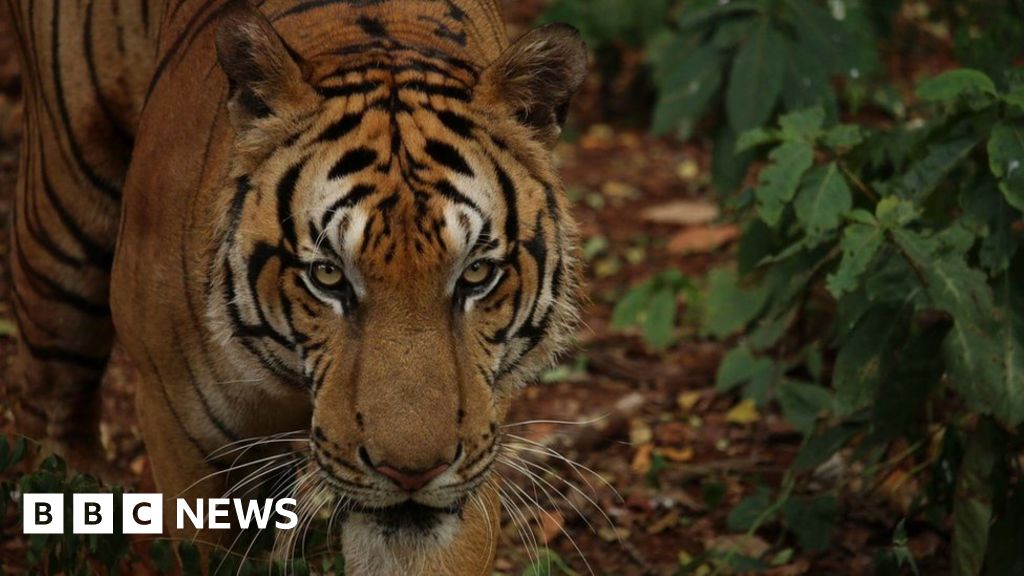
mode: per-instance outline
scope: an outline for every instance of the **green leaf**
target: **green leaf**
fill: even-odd
[[[982,429],[969,435],[965,455],[959,471],[953,510],[952,569],[952,576],[977,576],[981,574],[988,542],[992,510],[993,487],[990,480],[995,459],[992,440],[988,427],[981,423]]]
[[[795,140],[813,143],[822,135],[822,129],[825,119],[824,110],[819,106],[815,106],[782,115],[779,120],[783,140]]]
[[[738,151],[737,137],[726,122],[721,122],[715,138],[712,161],[712,183],[720,198],[724,198],[742,185],[754,156],[754,151]]]
[[[787,527],[797,538],[798,542],[803,549],[810,551],[821,551],[827,549],[831,543],[839,510],[838,500],[833,495],[827,495],[811,499],[789,499],[782,505],[782,514]]]
[[[803,175],[813,164],[814,153],[811,146],[802,142],[786,142],[772,151],[769,156],[772,164],[763,169],[760,175],[758,188],[755,193],[758,200],[760,217],[768,225],[774,227],[779,223],[785,206],[792,201]]]
[[[1019,210],[1024,210],[1024,122],[1019,121],[1012,123],[999,123],[993,129],[987,144],[991,172],[999,179],[1001,190],[1010,204]]]
[[[796,429],[805,434],[809,434],[813,430],[819,416],[824,412],[833,408],[833,401],[832,394],[825,388],[816,384],[811,384],[787,380],[780,385],[777,394],[785,417]]]
[[[742,133],[736,143],[736,152],[745,152],[757,147],[767,144],[777,142],[780,136],[777,131],[763,127],[759,127]]]
[[[709,272],[706,302],[702,324],[705,333],[715,338],[724,339],[742,329],[755,319],[762,310],[770,293],[763,285],[751,290],[745,290],[739,286],[735,271],[724,268],[718,268]]]
[[[768,18],[763,18],[760,24],[751,37],[740,49],[734,61],[730,76],[726,97],[726,108],[731,126],[738,134],[765,124],[769,120],[777,102],[782,86],[784,55],[783,39]]]
[[[884,236],[880,228],[876,226],[857,223],[852,223],[845,228],[840,245],[843,255],[839,265],[835,272],[827,276],[827,288],[834,298],[839,299],[845,294],[854,290],[860,285],[862,277],[868,269],[884,242]]]
[[[935,360],[941,357],[943,341],[951,328],[950,323],[938,323],[913,336],[907,345],[898,352],[898,361],[894,362],[890,375],[883,386],[877,390],[872,406],[873,436],[876,440],[883,442],[913,430],[924,413],[928,396],[940,385],[940,380],[945,370],[943,362]]]
[[[827,131],[822,138],[822,143],[829,148],[835,150],[850,148],[858,145],[863,142],[864,137],[861,128],[855,125],[844,124],[835,126]]]
[[[989,179],[985,179],[976,187],[962,187],[959,201],[964,212],[960,222],[981,239],[981,247],[978,254],[981,263],[991,276],[1000,275],[1008,269],[1020,245],[1020,240],[1012,229],[1013,223],[1019,216],[1019,212],[1008,204],[995,182]]]
[[[883,228],[890,229],[902,227],[919,218],[919,211],[913,203],[893,196],[889,196],[881,199],[876,206],[875,217],[877,221]]]
[[[816,59],[818,64],[817,68],[822,68],[828,75],[841,73],[848,74],[855,63],[845,26],[827,11],[807,0],[782,0],[785,7],[783,15],[794,27],[805,55]]]
[[[833,385],[836,391],[836,411],[841,416],[847,416],[864,407],[873,398],[892,365],[895,351],[906,337],[911,309],[908,305],[901,308],[874,307],[860,320],[837,354],[833,375]]]
[[[754,0],[735,0],[724,4],[717,0],[701,2],[697,1],[684,3],[676,23],[681,31],[691,31],[702,28],[722,18],[743,14],[751,14],[761,11],[760,1]]]
[[[990,529],[988,551],[986,560],[987,574],[992,576],[1024,574],[1024,546],[1021,546],[1020,537],[1024,532],[1024,482],[1018,481],[1017,486],[1008,502],[1005,510],[999,519]]]
[[[837,102],[830,78],[831,72],[827,66],[823,66],[820,59],[809,42],[799,39],[795,40],[787,36],[785,42],[785,57],[784,62],[785,70],[782,89],[782,97],[785,109],[789,111],[797,111],[813,107],[819,108],[826,112],[826,117],[833,121],[837,115]]]
[[[793,471],[797,473],[808,471],[817,467],[829,459],[851,439],[857,432],[860,427],[849,425],[841,425],[827,430],[819,434],[808,437],[798,454],[792,465]]]
[[[718,91],[722,80],[722,66],[721,59],[716,48],[710,45],[704,45],[696,48],[678,63],[660,88],[658,101],[654,112],[652,129],[655,134],[662,135],[677,130],[683,139],[688,138],[693,128],[705,112],[712,99]]]
[[[639,321],[642,315],[646,312],[651,300],[655,286],[653,282],[649,280],[630,289],[615,306],[611,321],[611,326],[616,329],[623,329],[635,326]]]
[[[734,532],[744,532],[756,527],[772,518],[767,515],[773,506],[770,492],[764,488],[759,488],[757,492],[738,503],[731,511],[727,519],[727,527]]]
[[[843,217],[852,207],[852,194],[843,175],[834,161],[826,165],[817,167],[808,172],[798,193],[794,206],[797,217],[809,238],[821,238],[839,227]]]
[[[644,321],[644,337],[647,343],[654,349],[665,349],[674,341],[675,322],[677,309],[677,303],[675,291],[666,287],[657,291],[651,298],[650,305]]]
[[[923,100],[935,102],[951,102],[958,99],[983,95],[996,96],[996,89],[994,83],[987,75],[979,71],[970,69],[958,69],[940,74],[921,83],[916,90],[916,95]]]
[[[914,201],[919,204],[923,203],[931,194],[941,182],[945,181],[951,172],[963,162],[980,141],[979,136],[968,136],[955,138],[930,145],[924,158],[914,163],[899,180],[898,187],[903,197]]]
[[[774,376],[775,366],[771,359],[763,357],[755,357],[749,347],[741,345],[727,352],[718,369],[716,379],[716,388],[722,392],[727,392],[741,385],[764,379],[770,379]]]
[[[1021,342],[1024,338],[1019,322],[1020,312],[1015,299],[1018,289],[1014,278],[1007,274],[1000,285],[1000,306],[996,307],[985,274],[968,266],[963,253],[943,246],[939,239],[922,237],[909,231],[898,230],[892,235],[905,254],[916,266],[927,283],[927,292],[935,306],[952,314],[955,323],[944,344],[944,353],[954,387],[966,400],[971,409],[986,414],[994,414],[1007,425],[1014,426],[1024,421],[1024,389],[1021,385]]]

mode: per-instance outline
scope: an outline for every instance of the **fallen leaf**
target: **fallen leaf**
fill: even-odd
[[[676,173],[681,180],[688,182],[695,180],[700,175],[700,169],[698,164],[693,158],[687,158],[678,164],[676,168]]]
[[[880,485],[878,490],[886,499],[895,510],[903,514],[908,514],[912,508],[914,500],[919,491],[917,480],[904,471],[897,469],[888,475]]]
[[[602,187],[601,191],[603,195],[611,199],[628,200],[636,199],[641,194],[639,189],[632,185],[619,181],[612,180],[605,183]]]
[[[597,150],[611,148],[615,134],[613,127],[606,124],[599,123],[591,126],[584,136],[582,136],[579,142],[581,147],[585,150]]]
[[[637,451],[631,464],[631,469],[638,474],[645,474],[650,470],[652,462],[652,456],[654,447],[653,444],[643,444]]]
[[[745,425],[757,422],[761,418],[754,401],[750,399],[745,399],[728,411],[725,418],[728,423]]]
[[[598,530],[598,534],[601,539],[607,542],[621,542],[629,539],[631,533],[628,529],[619,527],[613,529],[611,528],[605,527]]]
[[[547,544],[551,542],[560,535],[562,534],[565,522],[564,516],[558,511],[541,510],[540,513],[541,520],[540,525],[540,538],[542,543]]]
[[[711,226],[702,226],[686,229],[672,236],[668,241],[667,249],[671,254],[682,255],[708,253],[714,251],[735,240],[740,236],[740,229],[733,224],[719,227]]]
[[[688,226],[710,223],[719,218],[720,211],[716,203],[698,200],[694,201],[684,200],[679,200],[651,207],[642,212],[641,218],[646,221],[661,224],[668,224]]]
[[[770,549],[770,545],[763,539],[755,535],[740,534],[738,535],[724,535],[715,537],[706,543],[706,548],[710,551],[714,551],[722,553],[732,553],[754,558],[760,558]]]
[[[682,392],[677,395],[677,405],[683,410],[689,413],[704,395],[700,392],[691,392]]]
[[[810,561],[806,558],[800,558],[792,563],[772,569],[764,573],[767,576],[801,576],[808,573],[810,569]]]
[[[650,426],[642,419],[635,419],[630,422],[630,430],[629,434],[631,444],[638,446],[651,442],[653,438],[653,432]]]
[[[684,448],[680,449],[672,448],[657,448],[656,453],[671,461],[681,463],[693,461],[694,456],[694,450],[691,448]]]
[[[665,531],[678,525],[680,517],[680,513],[679,510],[672,510],[655,522],[648,526],[647,531],[648,535],[655,535]]]

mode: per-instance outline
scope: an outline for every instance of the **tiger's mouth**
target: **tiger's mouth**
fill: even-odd
[[[454,517],[462,517],[464,506],[462,502],[446,507],[435,507],[422,504],[412,500],[408,500],[400,504],[379,508],[363,510],[360,512],[365,514],[377,524],[385,535],[394,534],[400,532],[413,532],[428,533],[434,531],[444,520]]]

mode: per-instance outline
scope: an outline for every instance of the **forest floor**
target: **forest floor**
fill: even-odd
[[[683,325],[677,343],[663,353],[647,349],[640,336],[608,327],[614,302],[634,283],[669,267],[680,270],[699,286],[708,270],[733,261],[739,229],[720,222],[714,192],[709,189],[709,149],[704,143],[685,144],[649,137],[641,126],[609,120],[619,108],[602,101],[596,79],[575,108],[588,111],[573,120],[567,142],[559,146],[556,155],[584,237],[590,300],[576,350],[564,359],[565,365],[522,393],[511,417],[511,422],[547,420],[578,424],[536,423],[508,430],[555,449],[582,466],[576,470],[556,458],[538,462],[558,473],[543,476],[549,484],[528,491],[538,496],[540,510],[523,509],[532,524],[524,546],[515,524],[508,519],[496,570],[503,574],[520,574],[540,548],[550,547],[580,574],[669,575],[707,550],[738,550],[754,556],[767,549],[779,552],[770,575],[870,574],[874,553],[891,545],[893,531],[917,489],[913,479],[887,479],[874,490],[858,489],[856,472],[842,456],[801,484],[807,490],[836,490],[841,494],[842,512],[829,549],[814,554],[798,551],[791,537],[770,527],[756,535],[730,533],[725,524],[730,509],[760,486],[778,486],[799,447],[800,437],[774,409],[758,412],[714,391],[715,373],[725,346],[701,337],[689,303],[683,302]],[[6,268],[19,132],[18,74],[8,31],[0,21],[0,226],[0,279],[0,367],[8,365],[14,337]],[[128,488],[152,486],[146,453],[133,416],[131,370],[121,365],[106,378],[104,437],[111,461],[123,474]],[[948,537],[923,526],[909,525],[909,546],[923,575],[947,573],[943,558]],[[24,554],[18,536],[0,532],[0,566]],[[9,411],[11,383],[0,379],[0,431],[12,431]],[[514,3],[512,19],[521,25],[535,16],[540,1]]]

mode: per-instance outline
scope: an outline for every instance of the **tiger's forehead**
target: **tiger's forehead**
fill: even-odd
[[[290,204],[307,224],[306,234],[296,238],[301,256],[320,257],[327,252],[378,272],[395,268],[395,262],[422,267],[446,265],[506,247],[495,233],[495,226],[505,222],[510,213],[499,201],[501,180],[493,152],[471,132],[474,121],[463,101],[448,94],[433,94],[418,85],[381,85],[363,76],[332,85],[334,96],[327,99],[322,114],[316,119],[299,155],[300,175],[295,181],[296,197]]]

